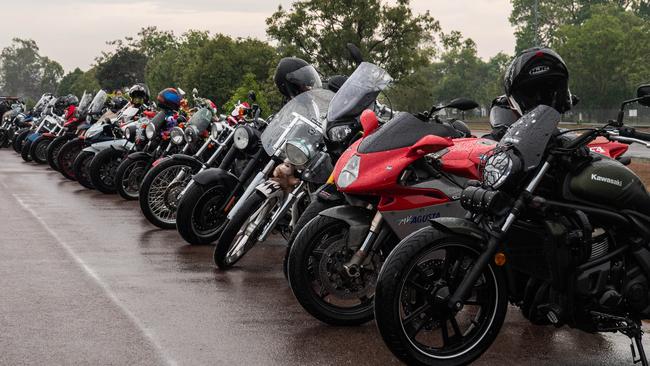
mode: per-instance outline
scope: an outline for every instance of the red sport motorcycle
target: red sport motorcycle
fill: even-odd
[[[468,181],[480,179],[479,166],[484,155],[496,146],[496,141],[484,138],[459,138],[458,120],[443,121],[437,117],[437,112],[448,107],[467,111],[477,104],[465,99],[457,99],[449,104],[418,115],[401,113],[380,128],[373,114],[366,111],[362,117],[365,137],[352,145],[339,159],[334,169],[333,178],[338,191],[324,192],[329,196],[342,195],[346,203],[325,210],[303,227],[296,237],[288,256],[288,277],[292,291],[303,307],[317,319],[332,325],[359,325],[373,319],[373,304],[376,281],[382,264],[396,244],[410,234],[427,225],[430,220],[439,217],[464,217],[466,210],[461,207],[460,200],[462,191]],[[617,158],[627,150],[627,145],[606,141],[597,141],[591,148]]]

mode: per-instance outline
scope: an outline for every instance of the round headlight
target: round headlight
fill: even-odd
[[[484,185],[496,189],[503,185],[513,170],[514,162],[512,156],[506,151],[500,151],[488,157],[483,169],[482,177]]]
[[[345,140],[353,130],[350,127],[346,125],[341,125],[343,126],[337,126],[330,129],[329,128],[328,135],[329,139],[333,141],[338,142]]]
[[[187,126],[184,132],[185,139],[187,143],[191,143],[195,141],[197,141],[199,132],[198,133],[198,129],[194,126]]]
[[[179,145],[180,144],[184,141],[184,135],[183,130],[179,127],[175,127],[171,130],[170,134],[170,138],[173,144]]]
[[[211,128],[211,137],[216,140],[219,136],[221,132],[222,132],[224,128],[222,124],[219,122],[215,122],[217,123],[212,123]]]
[[[235,128],[233,139],[234,137],[234,144],[237,149],[243,150],[247,148],[250,140],[249,132],[248,129],[243,126],[241,126],[236,129]]]
[[[148,139],[153,139],[155,132],[155,127],[152,123],[148,123],[145,130],[145,134],[147,138]]]
[[[296,166],[302,166],[306,164],[309,160],[309,149],[302,143],[298,141],[288,141],[285,146],[285,151],[287,159],[290,163]]]

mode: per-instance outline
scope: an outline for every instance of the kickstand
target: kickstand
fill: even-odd
[[[634,324],[636,325],[631,331],[628,335],[633,342],[630,345],[632,353],[634,365],[640,362],[642,366],[648,366],[648,363],[642,342],[642,338],[643,332],[639,324]],[[635,348],[635,344],[639,354],[639,358],[637,359]]]

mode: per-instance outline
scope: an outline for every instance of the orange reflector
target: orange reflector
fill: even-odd
[[[505,254],[500,252],[501,253],[497,253],[494,258],[495,263],[497,266],[501,266],[505,265],[506,261],[506,257]]]

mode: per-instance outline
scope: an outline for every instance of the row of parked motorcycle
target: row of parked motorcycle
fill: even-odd
[[[505,77],[505,95],[494,99],[490,113],[491,133],[476,138],[462,120],[443,117],[442,111],[470,111],[479,104],[461,97],[419,113],[395,112],[384,95],[393,78],[380,66],[364,61],[357,47],[347,45],[357,69],[349,76],[329,77],[325,86],[314,66],[294,57],[280,60],[274,79],[286,102],[281,109],[264,120],[253,92],[226,115],[219,115],[214,103],[194,90],[188,99],[181,89],[167,88],[151,100],[145,84],[134,85],[128,92],[129,99],[109,96],[104,90],[80,97],[45,94],[29,112],[16,97],[2,100],[5,111],[0,129],[0,146],[11,146],[27,161],[44,164],[88,188],[138,201],[144,217],[160,229],[177,229],[183,240],[194,245],[214,244],[214,263],[224,271],[237,263],[254,247],[276,232],[288,242],[282,268],[299,303],[314,317],[332,326],[362,325],[375,317],[384,341],[396,356],[409,364],[458,365],[474,361],[491,345],[503,322],[508,302],[520,307],[525,317],[535,324],[567,325],[593,332],[619,331],[631,337],[645,365],[639,321],[650,312],[648,228],[650,221],[650,198],[637,176],[625,167],[631,160],[624,156],[630,143],[648,143],[650,136],[623,125],[625,104],[650,105],[650,86],[639,87],[638,98],[625,102],[618,117],[603,127],[568,131],[559,129],[560,116],[578,102],[568,91],[568,68],[553,50],[540,48],[525,51],[514,60]]]

